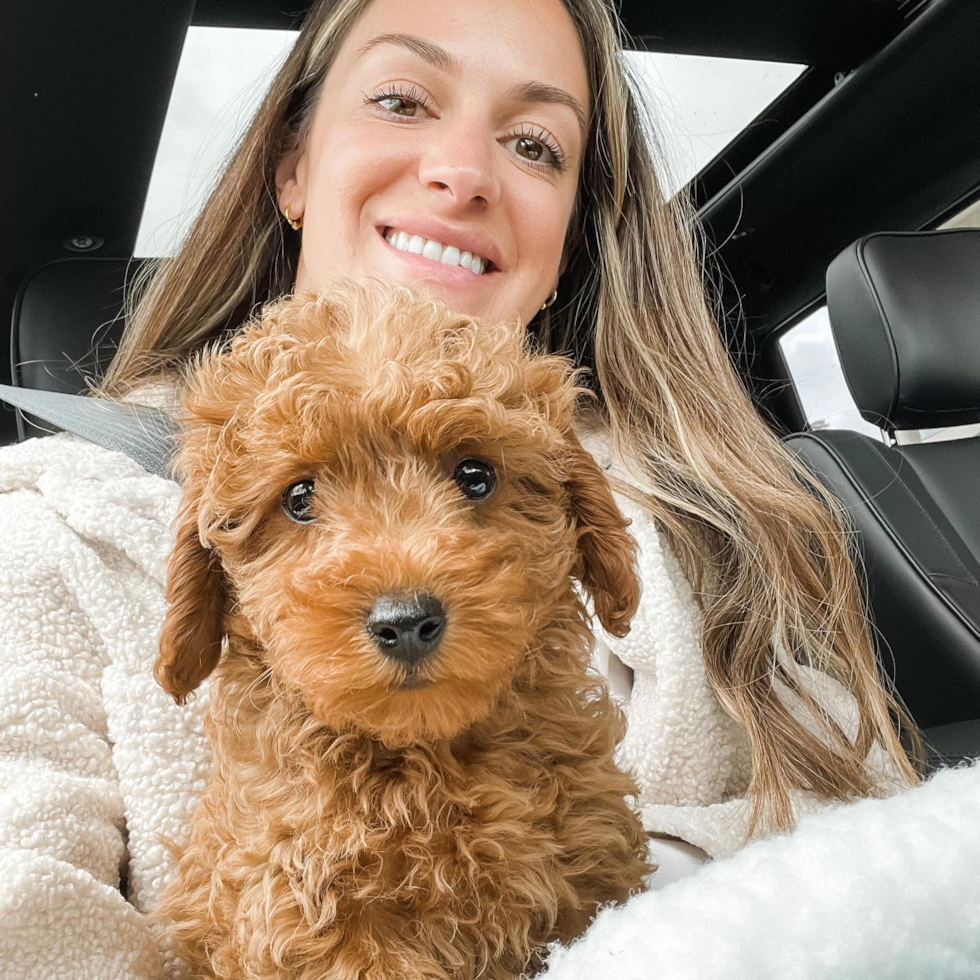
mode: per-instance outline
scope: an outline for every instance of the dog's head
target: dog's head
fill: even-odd
[[[269,306],[224,349],[213,347],[196,356],[183,381],[180,445],[175,467],[184,485],[169,568],[166,615],[155,671],[160,684],[181,703],[219,662],[225,636],[247,621],[251,643],[317,720],[332,727],[357,727],[395,743],[455,735],[485,715],[533,646],[540,628],[575,606],[573,578],[590,594],[600,623],[615,635],[625,635],[639,598],[633,541],[600,469],[572,432],[578,376],[567,359],[533,352],[519,323],[485,325],[400,288],[381,290],[343,284],[321,294],[310,291]]]

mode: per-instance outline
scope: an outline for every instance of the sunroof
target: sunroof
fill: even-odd
[[[646,52],[628,52],[626,56],[633,70],[634,79],[653,104],[654,121],[660,125],[663,146],[668,156],[665,190],[673,194],[698,173],[807,69],[805,65],[725,58]]]
[[[191,27],[187,32],[137,236],[136,257],[171,255],[183,238],[233,146],[257,108],[269,83],[298,34],[292,31]],[[644,96],[654,101],[654,117],[669,157],[664,189],[672,194],[694,176],[806,69],[800,65],[645,52],[628,52],[626,56]]]

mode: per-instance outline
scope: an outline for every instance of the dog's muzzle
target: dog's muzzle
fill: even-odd
[[[410,667],[414,667],[436,649],[443,635],[446,621],[445,611],[440,601],[432,595],[423,594],[409,597],[381,596],[377,598],[366,620],[366,628],[369,636],[384,654]]]

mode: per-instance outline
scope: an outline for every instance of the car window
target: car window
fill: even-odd
[[[853,430],[884,440],[884,432],[862,418],[850,394],[839,361],[831,330],[827,308],[825,303],[781,336],[779,342],[782,353],[786,361],[799,399],[811,430],[828,428]]]
[[[689,55],[629,51],[626,55],[631,77],[653,111],[653,119],[662,129],[662,144],[667,155],[666,194],[675,193],[711,161],[770,104],[806,70],[805,65]]]
[[[811,430],[834,428],[850,429],[885,440],[884,432],[861,418],[848,389],[833,340],[827,309],[825,303],[783,334],[778,341]],[[945,440],[980,435],[980,425],[906,431],[898,435],[901,443]],[[943,224],[941,228],[980,228],[980,200],[962,210]]]
[[[187,32],[150,181],[135,248],[136,257],[173,254],[199,209],[220,167],[251,118],[271,80],[298,34],[293,31],[192,27]],[[698,172],[805,70],[805,66],[744,60],[644,52],[626,52],[630,73],[648,105],[653,107],[653,117],[668,159],[664,191],[672,194]]]
[[[135,258],[173,254],[199,211],[222,164],[239,139],[296,37],[298,32],[273,30],[190,27],[187,31],[145,201],[134,252]]]

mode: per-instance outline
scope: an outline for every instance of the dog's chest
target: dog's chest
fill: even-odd
[[[485,754],[476,753],[443,769],[430,758],[395,758],[374,766],[371,772],[335,772],[327,792],[318,793],[313,804],[292,807],[293,825],[279,828],[268,840],[269,871],[286,878],[295,897],[318,919],[321,912],[342,919],[383,914],[385,909],[403,916],[421,915],[438,906],[457,917],[491,906],[518,907],[532,880],[546,907],[553,894],[556,821],[553,795],[526,765],[505,769]]]
[[[413,765],[393,765],[386,771],[378,771],[370,787],[337,802],[350,821],[347,842],[332,834],[336,856],[342,859],[352,841],[356,842],[359,866],[385,879],[391,897],[401,902],[430,901],[434,892],[443,891],[462,900],[468,892],[489,891],[501,895],[508,890],[509,868],[527,861],[529,842],[540,843],[554,835],[553,802],[539,781],[519,779],[520,774],[494,768],[486,757],[476,755],[451,771],[420,770]],[[528,870],[522,866],[522,879]]]
[[[284,962],[309,955],[317,978],[336,952],[374,964],[380,949],[393,958],[392,977],[404,977],[398,963],[428,964],[431,976],[501,980],[526,972],[537,953],[555,938],[568,941],[580,933],[597,904],[623,898],[641,879],[646,840],[623,798],[636,787],[611,764],[612,740],[594,719],[529,718],[527,712],[514,723],[501,724],[453,741],[398,751],[380,749],[376,741],[356,734],[335,734],[291,752],[261,752],[262,739],[237,739],[234,752],[217,752],[213,779],[195,816],[193,840],[182,861],[178,895],[198,894],[211,916],[203,945],[227,950],[232,960],[256,948],[253,933],[256,921],[280,941],[261,947],[283,949]],[[279,975],[307,979],[293,966]]]

